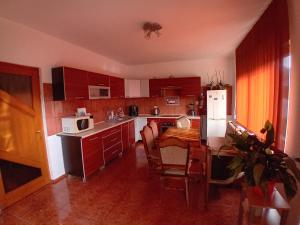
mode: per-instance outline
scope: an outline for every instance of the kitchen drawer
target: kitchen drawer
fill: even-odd
[[[117,131],[117,132],[111,134],[103,137],[102,139],[103,143],[103,146],[104,150],[108,149],[109,148],[118,142],[120,142],[122,140],[121,131]]]
[[[97,134],[93,135],[92,135],[86,138],[82,139],[82,145],[83,151],[84,153],[88,153],[90,151],[96,151],[93,149],[99,149],[101,144],[101,136]]]
[[[101,133],[103,137],[105,137],[111,134],[115,133],[119,131],[121,131],[121,125],[118,125],[118,126],[111,128],[102,132]]]
[[[114,145],[110,148],[105,151],[104,152],[104,157],[105,163],[106,163],[114,158],[118,157],[119,154],[122,153],[122,143],[120,142]]]

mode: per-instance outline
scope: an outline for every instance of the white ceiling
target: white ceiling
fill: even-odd
[[[128,65],[183,60],[188,60],[204,58],[221,57],[232,53],[272,0],[5,0],[0,0],[0,17],[8,19],[25,25],[78,45]],[[142,25],[146,21],[160,23],[163,28],[159,39],[155,35],[149,40],[145,40]]]

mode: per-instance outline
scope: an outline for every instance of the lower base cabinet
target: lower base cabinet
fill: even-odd
[[[66,174],[82,177],[85,182],[86,178],[97,171],[102,168],[113,159],[120,156],[124,152],[129,151],[132,147],[134,143],[134,121],[130,121],[114,127],[101,132],[96,133],[90,136],[82,138],[82,137],[64,135],[60,134],[62,142],[64,163],[65,169]]]

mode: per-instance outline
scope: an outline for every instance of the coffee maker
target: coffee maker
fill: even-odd
[[[134,116],[132,117],[137,116],[138,116],[138,106],[136,105],[130,105],[129,108],[128,113],[129,111],[129,116]]]

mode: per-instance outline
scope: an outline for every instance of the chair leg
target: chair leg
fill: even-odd
[[[185,190],[186,198],[187,206],[189,206],[189,180],[186,176],[185,181]]]
[[[208,203],[209,193],[209,189],[210,185],[208,181],[205,179],[206,182],[204,182],[204,202],[205,200],[204,204],[204,208],[207,209]]]

